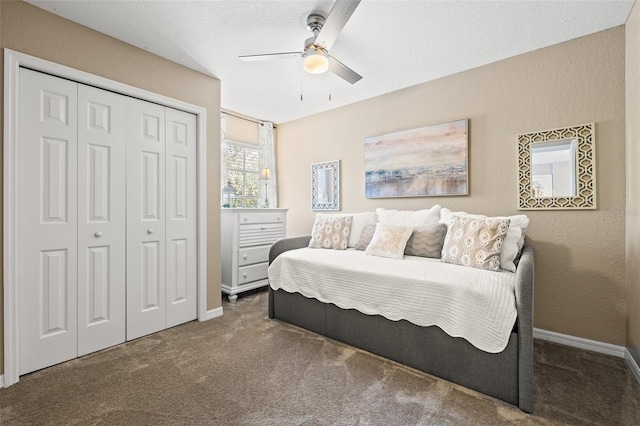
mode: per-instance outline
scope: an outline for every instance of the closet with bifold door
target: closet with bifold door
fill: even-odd
[[[19,75],[18,176],[18,280],[20,284],[19,311],[19,371],[23,374],[196,319],[197,315],[196,118],[193,114],[34,71],[22,68]]]

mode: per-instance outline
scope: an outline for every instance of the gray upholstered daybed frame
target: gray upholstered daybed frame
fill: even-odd
[[[533,314],[534,252],[531,246],[525,245],[517,268],[515,292],[518,316],[505,351],[495,354],[480,351],[463,338],[453,338],[436,326],[424,327],[415,325],[405,320],[392,321],[378,315],[367,315],[353,309],[342,309],[332,304],[305,297],[300,294],[269,288],[269,316],[323,335],[453,382],[516,405],[525,412],[533,412],[533,353],[532,330]],[[280,254],[286,251],[308,246],[310,236],[281,239],[270,248],[269,265]]]

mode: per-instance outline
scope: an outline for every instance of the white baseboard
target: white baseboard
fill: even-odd
[[[208,310],[206,316],[206,320],[215,319],[213,318],[221,317],[223,314],[223,308],[221,307],[210,310]]]
[[[637,381],[640,383],[640,368],[634,358],[626,347],[597,341],[573,336],[555,332],[534,328],[533,331],[533,337],[535,338],[586,350],[613,356],[623,358]]]
[[[624,353],[624,357],[626,361],[628,366],[638,382],[640,383],[640,368],[635,360],[630,353],[626,347]]]
[[[616,345],[588,339],[573,336],[541,329],[533,328],[533,335],[534,338],[573,347],[603,354],[609,355],[621,358],[625,358],[625,354],[626,348],[623,346]]]
[[[0,375],[0,388],[4,388],[4,375]]]

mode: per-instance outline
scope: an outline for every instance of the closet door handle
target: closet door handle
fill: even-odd
[[[153,228],[149,228],[147,231],[148,234],[152,234],[154,233],[154,229]]]
[[[94,235],[96,238],[100,238],[103,234],[102,232],[98,231],[97,232],[96,231]]]

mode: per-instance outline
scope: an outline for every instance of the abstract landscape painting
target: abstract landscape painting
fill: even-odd
[[[468,156],[468,142],[467,119],[454,121],[416,129],[365,138],[365,194],[367,198],[462,195],[468,195],[468,176],[467,172]]]

